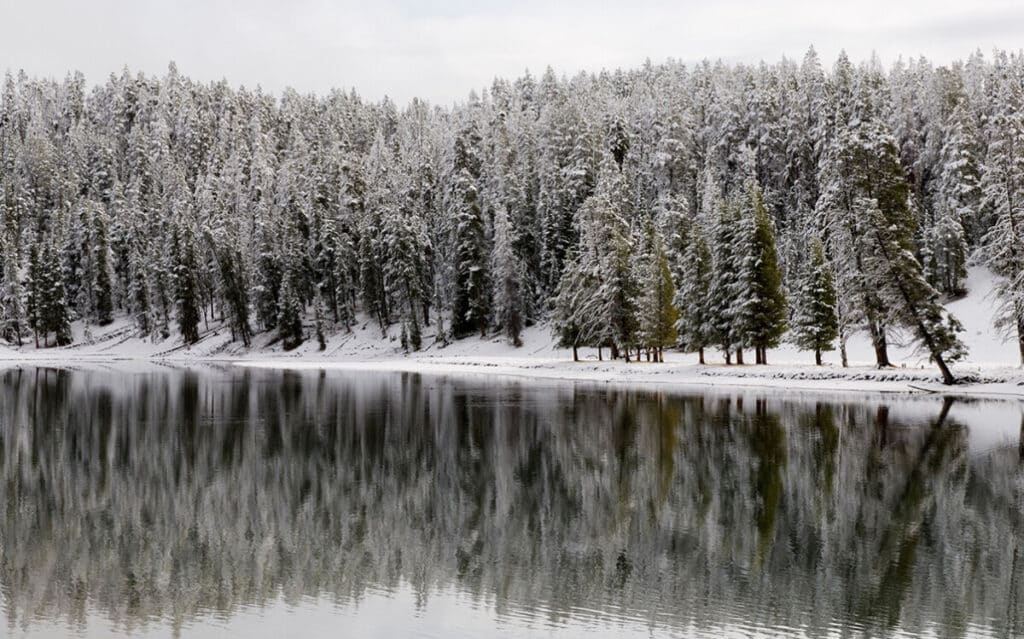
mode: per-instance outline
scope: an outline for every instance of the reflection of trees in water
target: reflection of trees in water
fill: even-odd
[[[492,601],[498,610],[540,608],[556,619],[579,607],[633,611],[669,623],[708,626],[741,616],[746,623],[804,627],[821,635],[833,619],[882,632],[893,625],[917,631],[938,623],[955,636],[971,622],[994,623],[1005,633],[1022,633],[1022,483],[1018,450],[1002,449],[974,460],[967,455],[965,428],[935,412],[932,426],[901,423],[876,404],[783,403],[572,386],[483,385],[398,374],[339,379],[319,374],[248,371],[105,375],[51,370],[4,372],[0,420],[0,491],[6,511],[0,529],[0,578],[10,618],[57,614],[84,621],[87,601],[129,628],[159,614],[181,623],[201,612],[232,611],[237,605],[321,593],[349,603],[371,589],[411,584],[424,603],[435,586],[453,584]]]

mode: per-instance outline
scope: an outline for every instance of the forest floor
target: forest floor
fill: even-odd
[[[20,347],[0,345],[0,369],[25,364],[77,364],[137,360],[185,364],[196,362],[229,362],[244,366],[393,371],[467,375],[481,374],[537,378],[703,387],[712,386],[765,387],[790,390],[931,393],[1024,399],[1024,369],[1019,368],[1016,344],[1004,340],[992,327],[991,277],[983,268],[970,271],[967,296],[947,305],[967,329],[962,336],[970,351],[969,359],[953,369],[964,382],[953,387],[942,386],[938,372],[926,357],[894,336],[889,355],[895,367],[880,370],[872,366],[873,352],[865,335],[853,335],[848,344],[849,368],[840,367],[838,352],[825,353],[823,366],[813,366],[813,354],[785,346],[767,351],[770,365],[725,365],[719,352],[710,348],[706,354],[707,365],[700,365],[695,354],[665,352],[665,363],[599,361],[596,349],[580,349],[581,362],[573,362],[570,350],[556,347],[549,327],[540,323],[524,330],[521,347],[513,347],[502,336],[470,337],[445,345],[437,343],[430,326],[424,331],[422,351],[403,354],[396,327],[384,337],[376,324],[365,320],[351,329],[330,336],[321,352],[314,338],[286,353],[271,334],[258,334],[249,349],[231,339],[230,329],[216,322],[201,326],[201,340],[187,348],[176,334],[161,342],[139,337],[130,319],[124,317],[105,327],[86,327],[77,321],[73,327],[75,342],[69,347],[36,349],[31,343]]]

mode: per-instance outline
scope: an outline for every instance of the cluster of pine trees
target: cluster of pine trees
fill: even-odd
[[[77,318],[102,326],[127,313],[143,335],[166,339],[175,330],[191,344],[215,321],[247,345],[257,332],[273,332],[286,348],[352,328],[357,316],[400,331],[406,349],[421,349],[428,325],[436,340],[500,332],[517,344],[523,327],[548,318],[565,346],[607,347],[613,357],[660,359],[664,347],[719,348],[728,361],[742,362],[744,348],[764,363],[767,350],[785,339],[816,353],[839,347],[857,330],[871,335],[879,365],[888,365],[887,345],[894,335],[913,337],[952,381],[947,364],[965,355],[957,322],[942,305],[962,294],[969,255],[987,263],[998,276],[999,321],[1024,350],[1024,56],[999,52],[936,68],[924,58],[884,69],[876,59],[856,66],[843,54],[827,72],[812,49],[800,63],[647,65],[637,70],[495,81],[489,90],[450,108],[363,101],[353,91],[301,96],[193,82],[172,67],[162,79],[125,72],[89,89],[79,73],[60,82],[7,74],[0,100],[0,336],[11,343],[68,344]]]

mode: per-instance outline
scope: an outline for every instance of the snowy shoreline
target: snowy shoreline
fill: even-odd
[[[837,351],[824,353],[824,366],[813,366],[813,354],[785,345],[768,351],[768,365],[725,365],[716,349],[707,349],[707,366],[698,364],[696,355],[667,350],[664,363],[597,361],[597,350],[580,348],[581,362],[573,362],[571,350],[557,347],[548,324],[537,324],[523,330],[521,347],[514,347],[500,336],[472,337],[440,345],[431,333],[424,334],[424,350],[404,355],[396,326],[385,336],[374,322],[365,319],[350,330],[330,334],[322,352],[313,338],[291,351],[284,351],[273,333],[257,333],[249,349],[232,340],[229,328],[216,322],[202,328],[199,342],[187,347],[176,333],[161,342],[139,337],[131,319],[122,316],[106,327],[87,329],[80,321],[73,324],[74,343],[67,347],[38,349],[27,343],[20,348],[0,344],[0,370],[21,365],[81,366],[144,363],[179,365],[223,364],[266,368],[409,372],[442,375],[479,375],[624,384],[663,385],[681,388],[761,388],[802,391],[923,394],[934,393],[950,396],[1024,400],[1024,369],[1018,367],[1015,347],[991,330],[990,277],[983,269],[973,268],[968,279],[972,293],[948,306],[965,324],[964,338],[970,348],[970,361],[954,366],[956,376],[974,381],[949,387],[941,385],[939,373],[915,348],[901,345],[896,334],[889,352],[895,368],[873,368],[873,351],[866,335],[854,334],[847,346],[851,367],[841,368]]]
[[[843,368],[831,365],[818,367],[810,364],[752,365],[696,364],[686,354],[666,353],[666,363],[583,360],[574,363],[570,357],[553,357],[548,353],[520,356],[477,354],[443,354],[447,350],[466,350],[449,347],[436,352],[404,356],[386,354],[360,359],[340,359],[304,354],[300,356],[284,353],[204,354],[184,353],[166,356],[156,356],[123,352],[87,352],[47,351],[13,354],[0,352],[0,370],[29,366],[57,366],[74,368],[96,366],[122,367],[140,363],[156,365],[183,366],[221,365],[282,370],[317,370],[347,372],[389,372],[447,376],[487,376],[552,381],[574,381],[625,385],[660,386],[678,389],[771,389],[781,392],[924,394],[969,398],[985,398],[1024,401],[1024,370],[1005,367],[958,367],[957,374],[977,380],[949,387],[942,385],[937,372],[926,368],[901,368],[879,369],[866,366]]]

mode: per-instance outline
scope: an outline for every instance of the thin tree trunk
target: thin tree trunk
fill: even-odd
[[[698,349],[699,360],[699,364],[704,365],[705,365],[704,348],[702,347]]]
[[[732,351],[728,349],[725,352],[725,361],[726,365],[731,365],[732,363]]]
[[[579,361],[577,345],[573,344],[572,348],[573,354],[573,359],[574,363]]]
[[[742,348],[736,348],[736,361],[737,365],[744,365],[743,350]]]
[[[822,356],[820,348],[816,348],[815,351],[815,362],[816,366],[821,366],[822,364]]]

